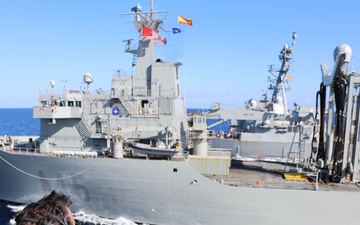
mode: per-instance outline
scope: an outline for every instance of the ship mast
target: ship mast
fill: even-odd
[[[152,18],[152,13],[154,12],[153,5],[153,0],[149,0],[150,9],[151,15]]]
[[[279,72],[275,86],[271,86],[270,89],[273,89],[272,102],[277,103],[281,103],[280,101],[279,94],[281,89],[282,93],[285,110],[286,113],[287,111],[287,102],[285,92],[284,82],[286,79],[286,75],[289,69],[289,62],[292,58],[291,56],[294,51],[294,47],[296,38],[296,31],[295,33],[294,31],[292,36],[293,40],[291,47],[289,47],[286,43],[280,53],[279,58],[282,63],[281,67],[278,72]],[[272,71],[273,73],[272,67],[270,67],[269,72],[273,74]]]
[[[126,40],[127,43],[125,52],[134,54],[134,58],[136,58],[136,63],[132,64],[136,66],[136,80],[146,80],[147,71],[149,67],[155,60],[155,53],[154,48],[155,38],[154,34],[158,34],[160,28],[161,28],[160,24],[162,23],[163,19],[158,18],[157,15],[161,13],[166,13],[169,11],[154,11],[153,6],[153,1],[149,0],[150,10],[146,12],[142,12],[141,6],[138,4],[130,10],[133,12],[121,14],[122,15],[134,15],[135,17],[133,23],[139,35],[138,47],[135,49],[130,48],[130,40]],[[145,27],[152,30],[153,34],[153,37],[142,37],[142,31],[143,27]]]

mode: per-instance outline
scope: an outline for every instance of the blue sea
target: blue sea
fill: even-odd
[[[12,136],[38,136],[40,129],[40,123],[39,119],[34,119],[33,116],[32,108],[0,108],[0,135],[6,134]]]
[[[4,135],[15,136],[38,136],[40,132],[40,119],[34,119],[33,116],[32,108],[0,108],[0,136]],[[81,221],[92,221],[82,224],[123,224],[121,225],[134,224],[119,217],[117,220],[105,221],[105,218],[100,218],[95,215],[87,215],[82,212],[78,212],[74,214],[77,218],[81,218]],[[0,225],[14,224],[9,222],[13,217],[15,211],[19,210],[23,207],[13,205],[0,201]],[[222,131],[227,132],[230,128],[227,120],[225,122],[210,129],[217,131]],[[188,109],[187,113],[201,113],[207,110],[204,109]],[[207,119],[208,125],[215,123],[219,120],[216,119]]]

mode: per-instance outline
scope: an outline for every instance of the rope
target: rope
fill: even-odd
[[[6,160],[1,156],[0,157],[1,159],[10,166],[16,170],[26,175],[37,179],[46,180],[50,180],[54,181],[59,180],[63,180],[71,178],[87,172],[88,171],[99,164],[100,162],[100,161],[86,169],[80,172],[69,176],[57,178],[50,178],[42,177],[35,175],[29,173],[20,169],[12,164]]]
[[[197,184],[193,182],[195,181],[193,181],[191,182],[182,188],[174,194],[171,196],[166,200],[161,204],[164,204],[166,203],[175,197],[181,195],[179,194],[190,186],[190,185],[195,184]]]

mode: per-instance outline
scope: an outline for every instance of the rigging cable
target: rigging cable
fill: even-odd
[[[83,170],[71,175],[63,177],[54,177],[48,178],[40,176],[35,175],[27,172],[19,168],[3,158],[1,155],[0,158],[2,160],[10,166],[16,170],[26,175],[37,179],[44,180],[50,180],[54,181],[59,180],[63,180],[71,178],[85,173],[101,163],[102,161],[102,159],[97,160],[94,164]],[[108,157],[103,158],[104,159]]]

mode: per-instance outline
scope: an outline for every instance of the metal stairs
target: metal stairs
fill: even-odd
[[[120,112],[119,113],[119,115],[124,116],[129,116],[132,108],[130,104],[125,100],[121,97],[118,97],[120,101],[119,103],[115,102],[113,106],[112,107],[113,110],[116,106]]]
[[[88,139],[91,135],[93,131],[92,127],[91,122],[88,116],[85,112],[86,111],[82,110],[81,115],[81,119],[75,126],[79,133],[82,138],[84,145]]]

